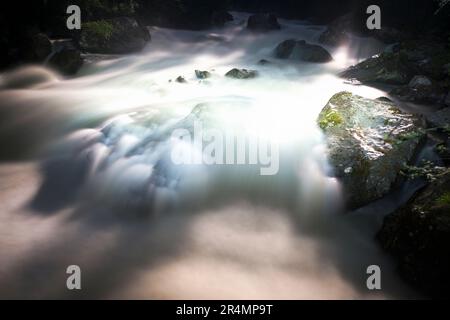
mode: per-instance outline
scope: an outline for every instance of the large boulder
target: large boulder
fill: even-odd
[[[443,299],[450,297],[450,279],[448,275],[450,268],[450,171],[447,171],[414,196],[407,204],[386,218],[378,237],[383,247],[397,258],[400,275],[412,284],[432,297]]]
[[[250,16],[247,23],[247,27],[249,30],[256,31],[266,31],[277,30],[281,29],[281,27],[278,21],[276,16],[273,14],[256,14],[251,16]]]
[[[135,52],[142,50],[151,39],[150,34],[147,29],[140,26],[135,19],[124,17],[111,19],[102,20],[84,23],[79,38],[80,47],[85,51],[93,53],[116,54],[123,54]]]
[[[328,156],[336,177],[342,182],[347,203],[350,209],[361,207],[386,195],[396,182],[402,168],[413,156],[423,136],[423,132],[420,128],[421,120],[416,116],[404,113],[398,109],[396,105],[384,99],[376,100],[367,99],[347,92],[342,92],[333,96],[319,115],[318,123],[325,135],[328,146]]]
[[[310,62],[319,63],[325,63],[333,60],[331,54],[321,46],[309,44],[302,40],[301,41],[290,39],[279,44],[275,50],[275,56],[280,59],[290,59],[294,60]]]

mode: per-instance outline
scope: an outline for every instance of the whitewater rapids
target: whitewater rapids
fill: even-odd
[[[301,21],[281,20],[282,31],[255,35],[245,29],[246,14],[234,12],[235,20],[223,29],[204,31],[182,31],[151,27],[152,41],[141,54],[115,57],[88,55],[86,64],[74,79],[49,76],[37,85],[0,91],[1,143],[14,149],[27,149],[27,157],[11,156],[6,149],[1,152],[9,160],[0,166],[0,298],[244,299],[358,299],[410,298],[416,296],[396,275],[391,262],[377,245],[374,238],[382,216],[368,217],[342,212],[339,182],[330,177],[323,138],[315,122],[318,114],[333,94],[345,90],[370,98],[384,96],[384,92],[363,86],[351,86],[335,75],[343,69],[384,49],[375,40],[353,37],[349,47],[329,48],[335,60],[323,65],[282,61],[272,58],[273,50],[283,40],[296,38],[315,44],[324,28]],[[168,163],[166,155],[171,143],[167,135],[154,135],[184,121],[199,104],[212,105],[211,115],[222,128],[239,127],[243,134],[257,134],[280,145],[280,172],[277,176],[262,177],[251,166],[205,166],[176,168]],[[66,267],[79,264],[82,271],[82,291],[72,293],[66,289]],[[382,291],[372,292],[366,288],[367,267],[374,264],[382,267]],[[233,68],[258,69],[259,78],[246,81],[228,79],[223,75]],[[196,78],[194,70],[208,70],[213,77],[201,81]],[[257,64],[262,58],[273,62],[264,66]],[[187,80],[186,84],[175,82],[179,75]],[[1,82],[9,83],[6,74]]]

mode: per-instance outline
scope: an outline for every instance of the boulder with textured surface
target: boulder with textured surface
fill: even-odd
[[[364,206],[386,195],[391,189],[395,183],[403,166],[411,160],[424,134],[420,129],[421,121],[417,116],[401,112],[394,103],[383,100],[373,100],[354,95],[348,92],[342,92],[333,96],[320,114],[317,122],[325,134],[328,147],[328,156],[336,177],[341,180],[348,206],[352,209]]]

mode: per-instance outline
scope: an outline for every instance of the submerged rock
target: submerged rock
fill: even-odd
[[[258,61],[258,65],[264,66],[272,64],[271,61],[264,59],[262,59]]]
[[[450,297],[450,279],[447,274],[450,269],[450,171],[447,171],[436,180],[419,192],[404,206],[386,218],[378,237],[383,247],[397,258],[399,271],[404,278],[417,287],[433,297],[438,298]]]
[[[335,174],[342,182],[348,206],[353,209],[363,206],[386,195],[391,189],[405,163],[409,162],[415,153],[423,134],[419,127],[421,123],[420,119],[414,115],[403,113],[393,103],[382,100],[373,100],[354,95],[348,92],[342,92],[333,96],[320,114],[317,122],[325,134],[328,145],[328,155]]]
[[[281,29],[281,27],[278,21],[276,16],[273,14],[256,14],[251,16],[250,16],[248,20],[247,27],[249,30],[256,31],[264,31],[277,30]]]
[[[258,73],[254,70],[240,69],[235,68],[231,70],[224,76],[231,78],[238,79],[251,79],[257,77]]]
[[[82,49],[88,52],[94,53],[115,54],[123,54],[135,52],[142,50],[151,39],[149,32],[138,24],[135,19],[124,17],[111,19],[103,20],[84,23],[81,32],[79,42]]]
[[[333,59],[330,53],[321,46],[309,44],[304,41],[300,41],[293,39],[289,39],[279,44],[275,50],[275,56],[280,59],[289,59],[309,62],[324,63],[331,61]]]
[[[58,76],[51,71],[43,67],[37,66],[25,66],[9,72],[3,74],[0,78],[0,89],[22,89],[31,88],[40,85],[45,85],[54,83],[59,81]]]

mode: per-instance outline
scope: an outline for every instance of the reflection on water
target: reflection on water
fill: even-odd
[[[6,204],[0,219],[0,255],[8,262],[0,267],[0,297],[169,298],[366,298],[409,297],[409,292],[396,278],[390,265],[372,239],[377,226],[368,227],[364,219],[342,213],[338,182],[330,177],[321,134],[315,123],[318,113],[334,93],[347,90],[372,98],[380,97],[384,92],[362,86],[354,87],[344,84],[336,75],[341,69],[377,52],[383,47],[371,40],[353,37],[351,46],[332,50],[335,61],[322,65],[283,62],[272,58],[272,50],[283,40],[299,37],[315,44],[322,29],[297,22],[282,21],[283,31],[259,35],[247,32],[241,22],[247,15],[236,14],[237,20],[221,31],[195,32],[152,28],[152,41],[142,54],[104,59],[100,56],[87,56],[88,62],[76,79],[27,84],[28,88],[0,91],[1,132],[0,145],[15,151],[4,156],[44,157],[38,166],[25,163],[0,166],[1,183],[0,202]],[[170,159],[171,150],[179,143],[170,134],[177,128],[193,130],[192,116],[209,126],[248,137],[253,136],[275,143],[279,148],[280,172],[274,176],[261,176],[255,166],[188,165],[176,167]],[[65,268],[72,264],[80,265],[83,271],[84,290],[79,294],[65,291]],[[372,264],[382,265],[385,288],[381,293],[371,293],[365,288],[366,268]],[[259,78],[241,81],[226,78],[223,74],[235,67],[259,70]],[[194,70],[208,70],[213,76],[205,80],[197,80]],[[205,113],[195,113],[199,105],[207,105]],[[180,75],[188,81],[184,84],[173,81]],[[257,65],[260,59],[271,60],[270,65]],[[13,81],[6,74],[2,83]]]

